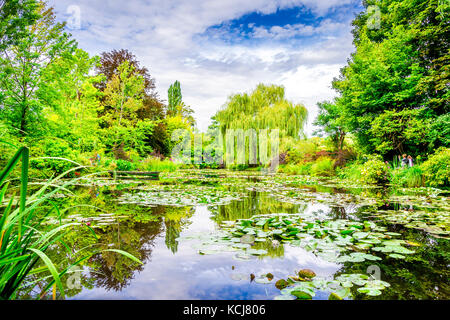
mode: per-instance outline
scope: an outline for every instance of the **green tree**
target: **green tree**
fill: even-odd
[[[64,24],[55,22],[55,15],[52,8],[46,8],[44,3],[40,3],[39,12],[41,16],[34,25],[27,27],[28,32],[24,34],[23,38],[17,39],[15,45],[9,46],[0,53],[0,85],[2,92],[2,106],[0,116],[10,125],[17,130],[22,137],[31,134],[36,135],[37,132],[45,130],[44,119],[42,111],[46,103],[41,97],[39,90],[42,84],[42,74],[45,69],[61,57],[72,52],[76,44],[64,30]]]
[[[339,100],[337,99],[333,102],[326,102],[318,103],[319,113],[313,125],[321,127],[314,134],[319,134],[324,133],[330,136],[334,143],[337,150],[343,150],[344,142],[345,137],[347,133],[347,128],[346,119],[343,113],[341,112],[342,110],[338,104]]]
[[[125,125],[134,125],[137,121],[136,112],[142,105],[142,101],[144,82],[142,76],[136,75],[134,73],[134,68],[126,61],[118,67],[118,73],[114,75],[107,85],[104,92],[105,98],[105,113],[102,119],[111,127]]]
[[[191,127],[195,127],[195,120],[192,115],[194,112],[191,107],[186,105],[182,100],[181,86],[179,81],[175,81],[168,89],[168,103],[167,112],[168,116],[174,117],[178,115],[185,119],[190,123]]]
[[[47,106],[44,110],[47,121],[50,128],[50,134],[57,137],[67,139],[81,152],[93,151],[100,143],[99,138],[99,117],[101,92],[94,86],[104,78],[101,76],[91,76],[90,73],[98,63],[98,57],[90,57],[88,53],[80,49],[76,49],[72,55],[66,55],[56,60],[43,71],[42,76],[43,81],[39,90],[39,95],[41,99],[47,102]]]
[[[285,98],[285,92],[283,87],[274,85],[268,86],[259,84],[255,90],[249,94],[246,93],[233,95],[229,97],[227,103],[218,111],[214,117],[223,133],[228,129],[241,129],[245,130],[250,129],[280,129],[280,137],[290,137],[296,139],[304,137],[303,128],[307,118],[307,109],[301,104],[294,105]]]
[[[380,28],[372,28],[368,23],[371,14],[366,10],[357,16],[353,22],[354,28],[353,33],[356,52],[352,54],[347,66],[342,69],[339,77],[333,81],[333,87],[339,94],[336,105],[337,109],[323,110],[316,121],[323,126],[325,131],[333,131],[335,124],[333,114],[340,114],[339,119],[345,119],[347,131],[355,135],[360,147],[366,152],[379,152],[390,157],[401,150],[413,153],[422,153],[445,144],[448,139],[437,134],[437,127],[430,124],[439,118],[440,127],[448,121],[445,117],[449,110],[449,72],[448,63],[450,50],[448,41],[449,27],[449,5],[435,0],[413,0],[409,1],[387,0],[381,1],[369,0],[363,2],[365,7],[376,5],[381,13]],[[388,121],[388,125],[395,133],[383,127],[383,121]],[[426,133],[426,127],[434,133]]]
[[[37,0],[0,0],[0,51],[11,45],[17,45],[20,40],[27,35],[27,27],[33,24],[39,17],[37,10],[38,4]]]
[[[170,85],[169,89],[168,90],[168,113],[171,114],[176,114],[177,112],[177,106],[181,105],[182,100],[182,96],[180,82],[175,80],[174,84]]]

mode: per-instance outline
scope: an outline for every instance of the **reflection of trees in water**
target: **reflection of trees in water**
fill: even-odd
[[[135,256],[143,262],[149,261],[151,256],[154,239],[163,231],[162,220],[143,223],[130,221],[106,228],[100,236],[99,242],[106,244],[103,249],[112,248],[123,250]],[[120,254],[113,252],[103,252],[94,256],[89,260],[89,264],[96,265],[95,273],[91,273],[91,277],[95,280],[95,285],[110,290],[119,291],[129,285],[136,271],[141,272],[145,266],[134,262],[130,259]]]
[[[281,202],[274,199],[267,194],[253,191],[248,193],[248,196],[238,201],[233,201],[226,205],[219,206],[216,208],[210,207],[210,209],[215,215],[213,219],[219,223],[222,221],[233,221],[239,219],[247,219],[255,215],[261,214],[282,213],[297,213],[305,210],[306,205],[299,205]]]
[[[148,222],[141,222],[129,221],[106,229],[101,236],[100,242],[108,244],[108,247],[120,249],[130,253],[138,258],[144,263],[150,260],[155,238],[165,230],[165,242],[168,248],[174,253],[177,251],[178,243],[175,239],[179,236],[180,232],[190,223],[189,219],[194,212],[193,208],[185,207],[169,207],[159,206],[154,208],[154,214],[159,216],[159,220]],[[95,272],[90,275],[95,281],[95,285],[110,290],[119,291],[128,286],[133,278],[135,273],[143,270],[144,266],[136,263],[124,256],[113,252],[104,252],[93,257],[90,262],[96,266]]]
[[[178,241],[176,241],[180,234],[183,228],[187,227],[191,223],[189,219],[195,211],[193,207],[181,207],[183,208],[175,207],[165,207],[164,217],[165,231],[165,243],[168,249],[169,249],[175,254],[178,248]]]
[[[380,270],[381,280],[389,282],[391,286],[382,291],[381,299],[394,300],[412,300],[433,299],[446,300],[450,299],[450,273],[448,266],[450,247],[450,241],[446,239],[442,239],[436,238],[424,232],[411,229],[403,229],[402,227],[391,225],[389,231],[402,232],[402,239],[421,244],[419,247],[411,247],[410,249],[416,252],[410,255],[405,255],[405,259],[394,259],[384,256],[383,261],[366,261],[362,263],[356,263],[346,262],[340,272],[345,273],[367,273],[367,268],[372,265],[377,266]],[[358,299],[371,299],[371,298],[352,289],[353,296]],[[375,300],[381,297],[374,297]]]
[[[283,257],[284,255],[284,244],[282,243],[273,243],[272,240],[269,240],[265,242],[255,242],[255,244],[251,247],[254,249],[263,249],[267,250],[267,254],[260,256],[258,256],[258,259],[263,259],[268,257],[275,258]]]
[[[336,219],[347,219],[347,215],[345,207],[339,206],[332,206],[331,209],[331,218]]]

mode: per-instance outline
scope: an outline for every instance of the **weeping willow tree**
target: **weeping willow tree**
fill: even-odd
[[[263,84],[259,84],[255,90],[250,94],[244,93],[231,96],[223,108],[217,112],[215,118],[219,123],[222,133],[227,129],[253,129],[257,130],[262,129],[280,129],[280,137],[290,137],[298,139],[304,136],[303,129],[307,119],[307,110],[302,104],[294,104],[286,99],[284,87],[273,85],[267,86]]]
[[[227,102],[216,114],[213,119],[217,122],[222,135],[225,136],[229,129],[248,131],[253,129],[257,133],[263,130],[279,130],[279,138],[282,142],[288,140],[293,141],[298,140],[304,137],[303,129],[307,119],[307,110],[302,104],[294,104],[286,99],[284,87],[280,86],[259,84],[255,90],[249,94],[245,93],[241,94],[236,94],[229,97]],[[250,143],[250,137],[247,143]],[[246,161],[249,161],[247,155]]]

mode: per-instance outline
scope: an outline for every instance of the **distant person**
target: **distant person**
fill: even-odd
[[[408,155],[404,154],[402,156],[401,165],[403,169],[405,167],[408,166],[408,161],[407,156]]]
[[[413,165],[413,160],[412,156],[408,155],[407,160],[408,158],[408,161],[409,167],[413,167],[414,163]]]

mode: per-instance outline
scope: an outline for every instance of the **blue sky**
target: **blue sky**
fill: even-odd
[[[360,0],[210,0],[206,1],[194,0],[128,0],[124,3],[120,0],[49,0],[48,4],[55,7],[58,21],[68,21],[67,29],[79,43],[79,47],[96,56],[104,51],[125,48],[131,50],[148,69],[156,81],[157,90],[161,98],[167,100],[167,89],[176,79],[181,82],[184,101],[194,109],[199,129],[205,131],[210,122],[210,118],[226,101],[228,96],[235,93],[251,91],[259,83],[284,85],[288,100],[303,104],[309,109],[308,134],[313,130],[311,124],[317,113],[317,102],[332,98],[336,94],[331,88],[331,80],[339,74],[339,69],[345,65],[348,57],[354,49],[351,34],[351,21],[357,13],[363,10]]]

